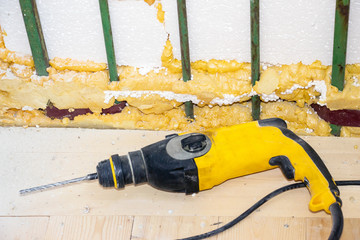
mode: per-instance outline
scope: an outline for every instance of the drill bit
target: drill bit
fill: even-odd
[[[20,190],[20,194],[22,195],[33,192],[38,191],[44,190],[50,188],[56,187],[72,183],[89,180],[93,180],[98,178],[98,177],[97,173],[87,174],[86,176],[68,180],[58,182],[50,184],[44,185],[26,189]]]

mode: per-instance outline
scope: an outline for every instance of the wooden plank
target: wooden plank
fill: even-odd
[[[25,196],[19,196],[18,191],[25,188],[81,176],[94,171],[97,163],[115,153],[123,154],[162,139],[170,132],[79,129],[11,128],[0,128],[1,143],[0,148],[0,164],[7,167],[1,169],[0,182],[5,183],[0,186],[0,195],[3,204],[0,204],[0,216],[16,216],[81,215],[86,206],[90,207],[90,215],[155,215],[168,216],[171,209],[173,216],[233,216],[241,213],[258,200],[274,189],[293,182],[285,179],[279,169],[251,175],[229,181],[208,191],[188,196],[181,193],[170,193],[157,190],[147,185],[137,186],[127,186],[124,190],[106,189],[102,188],[97,182],[85,182]],[[324,160],[335,179],[360,179],[360,149],[354,146],[360,146],[360,139],[356,138],[312,137],[303,138],[311,144]],[[300,217],[330,217],[322,212],[314,214],[308,210],[308,203],[310,199],[307,189],[297,189],[283,194],[265,204],[256,215],[260,216],[285,217],[291,216]],[[340,187],[343,204],[343,210],[345,218],[357,218],[360,211],[360,192],[359,187]]]
[[[16,190],[21,188],[18,182],[3,188],[8,194],[2,193],[4,204],[0,207],[1,215],[79,215],[87,205],[92,209],[90,214],[153,215],[167,215],[169,210],[178,215],[193,215],[195,208],[198,215],[227,215],[232,216],[235,212],[240,214],[270,191],[288,183],[283,177],[279,171],[274,171],[246,177],[229,181],[214,189],[191,196],[181,194],[161,192],[146,185],[135,187],[127,187],[123,190],[105,189],[99,186],[96,182],[79,184],[21,197],[17,194]],[[266,203],[256,214],[263,216],[311,216],[315,213],[308,211],[309,194],[306,189],[297,189],[283,194]],[[356,201],[360,198],[359,187],[340,187],[343,204],[343,210],[346,217],[356,217],[360,207]],[[61,177],[57,171],[58,179],[51,178],[51,171],[42,173],[45,177],[40,177],[42,183],[52,182],[46,179],[61,180]],[[36,181],[30,176],[23,176],[27,179],[35,185]],[[326,216],[326,213],[317,213],[316,216]],[[68,174],[73,176],[69,170],[64,170]],[[71,160],[70,155],[66,157]],[[21,158],[26,158],[24,154]],[[216,208],[211,207],[216,204]],[[145,204],[149,207],[144,208]]]
[[[230,229],[218,235],[218,240],[235,239],[269,239],[267,240],[275,239],[300,240],[305,239],[306,233],[306,222],[304,218],[284,217],[258,217],[250,216],[241,222]],[[222,223],[219,227],[234,219],[236,217],[220,217],[218,221]]]
[[[332,224],[331,219],[329,218],[307,218],[306,222],[307,228],[307,235],[306,239],[327,239],[331,230]],[[355,219],[353,218],[349,219],[345,219],[344,221],[344,225],[343,232],[341,238],[341,239],[348,240],[359,240],[360,238],[360,219],[358,218]]]
[[[1,239],[13,239],[20,235],[21,239],[31,236],[31,231],[42,239],[172,239],[196,235],[216,228],[240,214],[266,194],[272,190],[292,182],[285,179],[279,169],[231,180],[210,190],[188,196],[181,193],[170,193],[159,191],[146,185],[136,187],[130,186],[122,190],[104,189],[96,182],[76,184],[61,188],[20,197],[17,191],[24,188],[80,176],[94,171],[97,163],[115,153],[123,154],[162,139],[171,132],[108,130],[80,129],[12,128],[0,128],[0,164],[7,167],[1,170],[0,181],[5,184],[0,185],[0,217],[0,229]],[[309,194],[307,189],[298,189],[280,195],[267,203],[234,228],[211,239],[237,239],[241,237],[245,239],[313,239],[326,238],[331,221],[331,217],[323,212],[313,213],[308,210]],[[324,160],[335,179],[360,179],[360,138],[303,137],[314,148]],[[360,192],[359,187],[340,187],[345,219],[345,225],[343,239],[358,239],[359,233]],[[32,216],[44,216],[40,222],[34,222]],[[20,224],[22,227],[21,231],[15,231]],[[46,232],[36,231],[36,229],[47,229]]]
[[[188,237],[207,232],[222,226],[233,219],[235,217],[221,217],[197,216],[193,217],[167,216],[136,216],[135,218],[131,216],[52,216],[49,221],[49,217],[0,217],[0,238],[3,239],[145,239],[175,239]],[[331,229],[331,218],[306,218],[284,217],[258,217],[250,216],[238,224],[224,232],[209,239],[280,239],[326,239]],[[342,239],[353,240],[360,240],[360,219],[351,218],[344,221],[344,230],[342,235]]]
[[[0,239],[5,239],[9,240],[16,239],[44,239],[49,220],[49,217],[0,217]]]
[[[114,239],[130,239],[132,229],[133,221],[133,217],[129,216],[51,216],[45,238],[50,240],[55,239],[105,239],[109,240]]]
[[[216,229],[218,225],[218,217],[184,217],[180,216],[176,217],[152,216],[136,216],[134,220],[133,230],[132,235],[132,239],[146,239],[150,240],[155,239],[176,239],[188,237],[204,232],[210,231]],[[216,239],[216,237],[212,238],[207,239]]]

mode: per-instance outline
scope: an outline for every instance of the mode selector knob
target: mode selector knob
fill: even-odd
[[[201,134],[196,134],[198,135],[191,135],[181,140],[181,145],[184,150],[191,153],[199,152],[203,150],[204,150],[207,145],[207,143],[205,135]]]
[[[166,146],[166,151],[173,159],[180,160],[187,160],[196,158],[205,155],[211,149],[212,143],[209,137],[204,134],[200,133],[190,133],[182,135],[176,136],[169,138],[168,142]]]

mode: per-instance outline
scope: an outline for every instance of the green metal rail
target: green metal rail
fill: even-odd
[[[186,4],[186,0],[177,0],[177,7],[178,15],[179,29],[180,37],[181,53],[182,73],[184,82],[191,80],[191,71],[190,60],[189,45],[188,32],[187,19]],[[193,103],[191,101],[187,101],[186,103],[185,101],[185,110],[186,116],[190,119],[194,119],[193,107]]]
[[[251,82],[253,87],[256,83],[256,81],[259,81],[260,75],[260,48],[259,17],[259,0],[250,0],[250,6],[251,28]],[[260,119],[260,98],[257,94],[251,98],[252,104],[252,117],[254,121]]]
[[[21,0],[19,1],[22,13],[30,46],[34,62],[36,73],[40,76],[48,76],[48,72],[46,70],[49,66],[49,59],[46,47],[41,25],[39,16],[35,0]]]
[[[344,89],[344,85],[346,62],[347,43],[348,33],[348,28],[350,5],[350,0],[336,0],[335,20],[334,35],[333,56],[332,65],[332,69],[331,84],[336,87],[341,91]],[[336,136],[340,136],[341,126],[337,126],[333,124],[330,124],[332,130],[331,133]]]
[[[105,44],[107,57],[109,74],[110,78],[110,81],[117,81],[119,80],[115,55],[113,40],[113,36],[112,34],[110,16],[108,4],[108,0],[99,0],[100,11],[101,15],[102,25]]]
[[[334,36],[333,54],[332,69],[332,76],[331,81],[332,85],[337,87],[341,92],[344,87],[344,82],[346,62],[347,43],[348,31],[348,27],[350,4],[350,0],[337,0],[336,3],[335,19]]]

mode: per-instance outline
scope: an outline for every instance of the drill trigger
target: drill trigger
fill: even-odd
[[[269,162],[270,165],[275,166],[279,166],[286,178],[290,180],[294,179],[295,170],[290,161],[289,158],[283,155],[279,155],[281,156],[276,156],[271,158]]]

